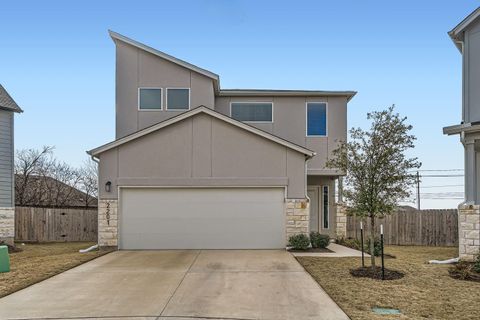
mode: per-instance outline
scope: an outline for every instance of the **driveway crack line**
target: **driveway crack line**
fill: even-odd
[[[202,250],[200,250],[195,257],[179,283],[172,294],[169,298],[167,302],[162,310],[156,319],[156,320],[160,320],[160,318],[166,309],[170,302],[183,282],[187,275],[190,271],[192,267],[195,263],[202,252]]]

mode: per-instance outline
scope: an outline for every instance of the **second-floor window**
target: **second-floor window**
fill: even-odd
[[[327,136],[327,104],[323,102],[308,102],[307,105],[307,136]]]
[[[138,108],[141,110],[162,110],[162,88],[139,88],[138,96]]]
[[[169,110],[189,110],[190,108],[190,89],[186,88],[167,88],[167,104],[166,109]]]
[[[273,102],[231,102],[231,117],[236,120],[248,122],[273,122]]]

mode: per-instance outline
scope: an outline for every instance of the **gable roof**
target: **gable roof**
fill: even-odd
[[[459,50],[462,51],[462,43],[464,39],[463,38],[464,34],[463,33],[470,25],[480,17],[480,7],[479,7],[470,14],[455,27],[450,31],[449,30],[448,34]]]
[[[109,29],[109,34],[114,41],[118,40],[138,48],[157,56],[180,66],[198,73],[212,79],[214,82],[216,92],[220,91],[219,77],[220,76],[212,72],[189,63],[185,61],[172,56],[137,41],[115,32]]]
[[[92,156],[96,156],[106,151],[141,137],[148,134],[186,119],[198,114],[203,113],[207,114],[215,118],[250,132],[301,153],[310,158],[316,154],[315,152],[302,146],[298,145],[264,131],[224,115],[218,112],[204,106],[200,106],[184,113],[156,124],[111,142],[86,152]]]
[[[21,113],[23,111],[12,98],[1,84],[0,85],[0,109]]]

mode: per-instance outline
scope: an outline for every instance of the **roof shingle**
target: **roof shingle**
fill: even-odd
[[[1,84],[0,85],[0,109],[4,109],[9,111],[18,112],[18,113],[23,112],[23,111],[12,98]]]

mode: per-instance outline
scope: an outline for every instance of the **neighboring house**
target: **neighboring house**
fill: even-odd
[[[472,260],[479,251],[480,243],[480,186],[479,182],[480,168],[480,56],[480,8],[477,9],[450,31],[449,35],[462,55],[462,73],[463,77],[462,100],[462,118],[460,124],[443,128],[444,134],[453,135],[459,135],[464,148],[465,166],[465,202],[459,206],[459,253],[461,258]]]
[[[335,182],[343,172],[325,167],[326,161],[340,141],[347,139],[347,103],[356,93],[352,91],[336,91],[221,89],[218,75],[171,56],[114,32],[109,33],[116,45],[116,140],[87,152],[99,162],[99,246],[117,246],[122,249],[252,249],[284,248],[288,236],[313,230],[336,236]]]
[[[15,201],[17,206],[56,208],[97,208],[97,198],[54,178],[50,177],[33,175],[21,175],[17,174],[15,177]]]
[[[14,198],[14,123],[14,113],[19,113],[23,112],[22,110],[8,93],[2,85],[0,85],[0,240],[12,244],[14,237],[14,207],[15,203]]]

